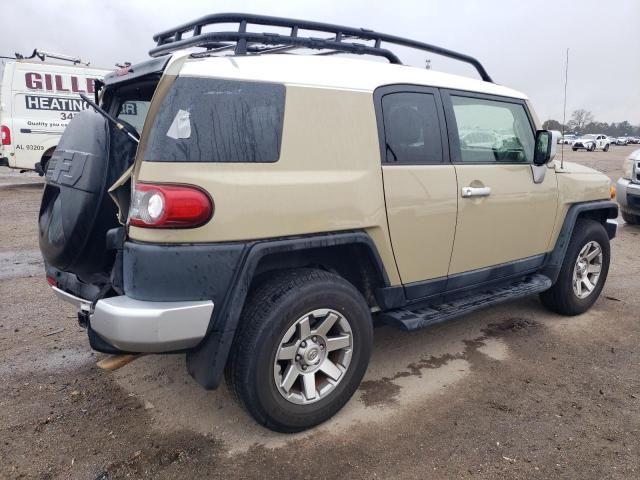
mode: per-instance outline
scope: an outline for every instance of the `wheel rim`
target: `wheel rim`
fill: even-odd
[[[603,255],[602,248],[598,242],[594,241],[590,241],[583,247],[577,257],[573,272],[573,289],[575,294],[578,298],[583,299],[591,295],[598,283],[601,274]]]
[[[283,398],[294,404],[310,404],[326,398],[344,378],[351,362],[353,347],[353,335],[351,327],[346,317],[333,309],[316,309],[300,317],[287,331],[278,344],[274,362],[274,379],[277,389]]]

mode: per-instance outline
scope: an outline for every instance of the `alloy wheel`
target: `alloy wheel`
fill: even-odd
[[[599,280],[602,268],[603,254],[602,249],[599,243],[595,241],[590,241],[580,250],[574,266],[573,275],[573,289],[576,296],[581,299],[587,298],[594,290]]]
[[[351,362],[353,347],[353,334],[348,319],[333,309],[316,309],[300,317],[287,331],[278,344],[273,367],[274,380],[279,393],[287,400],[295,404],[311,404],[327,397],[344,378]]]

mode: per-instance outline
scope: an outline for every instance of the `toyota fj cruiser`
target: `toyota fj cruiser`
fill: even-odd
[[[303,430],[330,418],[350,399],[364,375],[371,352],[374,319],[411,331],[506,301],[538,293],[544,306],[563,315],[577,315],[589,309],[599,296],[607,276],[617,213],[607,177],[587,167],[554,161],[556,137],[543,130],[526,95],[494,83],[476,59],[424,43],[362,29],[297,20],[240,14],[215,14],[155,35],[152,59],[106,76],[96,97],[100,105],[77,115],[68,127],[48,167],[39,221],[40,242],[49,282],[58,295],[76,305],[93,349],[103,352],[185,352],[188,372],[205,388],[217,388],[224,372],[232,391],[259,423],[282,432]],[[398,45],[467,62],[478,71],[481,81],[403,65],[391,49]],[[141,118],[121,117],[123,102],[140,105]],[[389,63],[353,59],[354,54],[385,58]],[[219,31],[221,25],[237,24],[237,30]]]

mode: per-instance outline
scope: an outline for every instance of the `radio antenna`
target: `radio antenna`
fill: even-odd
[[[563,169],[564,155],[564,139],[566,119],[566,114],[567,92],[568,74],[569,52],[569,48],[567,48],[566,51],[565,75],[564,90],[564,102],[563,113],[562,132],[562,136],[563,140],[561,148],[561,169]]]

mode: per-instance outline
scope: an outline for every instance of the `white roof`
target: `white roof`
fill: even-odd
[[[381,86],[402,83],[456,89],[523,99],[528,98],[523,93],[498,85],[477,79],[414,67],[346,57],[284,54],[265,54],[261,55],[204,57],[188,59],[181,70],[179,75],[237,79],[276,82],[285,84],[366,91],[372,91]]]

